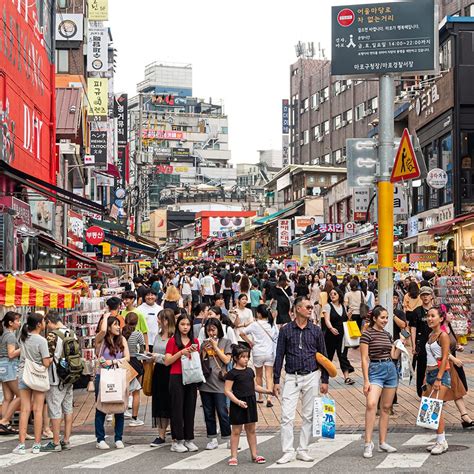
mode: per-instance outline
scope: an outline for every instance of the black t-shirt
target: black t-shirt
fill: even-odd
[[[274,278],[269,278],[265,283],[264,285],[265,293],[266,300],[270,300],[274,298],[274,294],[275,288],[277,284],[277,280]]]
[[[394,309],[394,316],[395,316],[402,320],[406,322],[407,320],[405,313],[405,312],[399,309]],[[394,322],[393,327],[393,332],[394,340],[399,339],[401,330]]]
[[[309,290],[307,285],[306,284],[304,285],[296,285],[295,289],[295,293],[297,297],[307,297],[309,294]]]
[[[239,370],[234,368],[228,372],[226,376],[226,380],[230,380],[234,381],[232,389],[233,394],[238,398],[251,396],[255,394],[255,387],[254,380],[255,374],[252,369],[247,367],[247,368],[243,370]]]
[[[410,324],[411,326],[416,328],[416,347],[419,352],[425,352],[425,346],[430,334],[431,330],[427,323],[427,316],[428,310],[422,307],[424,306],[418,306],[413,313],[413,324]]]

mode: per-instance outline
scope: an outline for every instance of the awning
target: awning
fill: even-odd
[[[33,270],[35,271],[26,272],[24,276],[34,281],[44,282],[61,287],[70,289],[79,290],[88,288],[88,284],[79,278],[75,280],[65,277],[61,275],[54,274],[43,270]]]
[[[106,229],[114,231],[125,232],[127,232],[127,227],[123,225],[107,221],[97,220],[89,217],[89,221],[91,225],[95,225],[101,227],[102,229]]]
[[[259,225],[269,223],[267,222],[272,221],[278,217],[282,217],[282,215],[299,207],[305,201],[301,200],[300,200],[295,203],[287,208],[281,210],[267,216],[254,220],[253,223]]]
[[[90,266],[94,268],[98,271],[107,274],[113,275],[117,272],[119,272],[119,268],[113,265],[102,262],[92,259],[73,249],[65,246],[45,234],[39,234],[38,238],[42,245],[44,245],[64,255],[80,262],[85,263]],[[88,269],[84,269],[85,272]]]
[[[417,245],[421,247],[429,247],[434,246],[437,244],[436,243],[432,234],[431,236],[428,232],[422,232],[418,234],[417,239]]]
[[[64,135],[73,136],[75,137],[78,133],[81,120],[82,108],[82,96],[83,92],[82,88],[56,88],[56,133],[64,138]]]
[[[0,170],[7,176],[18,181],[27,186],[52,199],[56,199],[72,206],[86,210],[93,213],[105,215],[107,212],[105,207],[95,202],[69,191],[63,189],[45,181],[16,169],[10,166],[5,162],[0,160]]]
[[[474,218],[474,213],[470,213],[456,218],[446,222],[441,223],[435,226],[428,229],[428,234],[432,235],[439,234],[445,234],[451,232],[453,225],[458,224],[467,220]]]
[[[30,278],[25,274],[14,276],[10,275],[6,276],[0,275],[0,305],[9,306],[31,306],[53,308],[64,308],[69,309],[73,308],[80,303],[80,289],[71,289],[50,283],[51,279],[43,280],[37,280]]]
[[[320,234],[319,229],[316,229],[316,230],[297,238],[289,242],[289,245],[294,245],[300,243],[317,236]]]
[[[156,248],[136,242],[114,235],[109,232],[105,231],[105,240],[109,241],[109,242],[118,244],[127,247],[131,251],[135,251],[135,253],[139,252],[140,253],[145,253],[153,256],[157,253],[157,248]]]
[[[371,246],[369,244],[368,246],[358,247],[352,247],[339,250],[336,254],[337,257],[341,257],[349,254],[356,255],[368,252],[369,251]]]
[[[203,248],[207,246],[209,246],[213,244],[216,240],[217,239],[209,239],[194,247],[195,250]]]
[[[174,250],[176,252],[178,252],[186,250],[201,242],[201,238],[198,238],[193,241],[182,246]]]

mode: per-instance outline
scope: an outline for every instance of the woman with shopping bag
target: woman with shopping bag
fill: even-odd
[[[97,440],[96,448],[102,450],[110,449],[110,447],[105,441],[105,431],[104,426],[106,414],[103,410],[109,403],[113,403],[114,407],[119,406],[123,406],[123,411],[117,413],[117,409],[113,410],[115,418],[115,447],[122,450],[124,446],[122,439],[124,426],[124,415],[128,402],[128,392],[126,384],[126,370],[118,367],[121,361],[130,361],[130,356],[127,342],[121,333],[120,324],[120,320],[112,315],[107,318],[103,317],[100,327],[99,333],[101,342],[100,346],[96,348],[98,360],[98,368],[95,380],[95,392],[97,405],[95,415],[95,432]],[[108,386],[112,385],[116,386],[115,395],[119,398],[107,399],[103,397],[106,381]],[[101,375],[105,376],[101,382]]]
[[[197,395],[197,387],[199,382],[205,381],[201,368],[201,380],[199,380],[198,368],[191,363],[196,360],[196,356],[200,367],[199,346],[198,339],[192,338],[192,322],[188,315],[181,315],[176,322],[176,330],[174,335],[167,343],[164,362],[166,366],[171,366],[169,390],[172,395],[171,400],[171,432],[173,441],[171,451],[180,453],[197,451],[198,447],[194,443],[194,423]],[[198,378],[193,381],[188,379],[197,374]]]
[[[442,330],[442,326],[445,322],[446,314],[441,308],[433,307],[427,312],[427,323],[431,331],[428,340],[426,344],[427,364],[425,379],[423,387],[423,394],[441,401],[445,400],[451,387],[451,379],[449,371],[450,367],[448,361],[450,353],[450,342],[448,334]],[[448,451],[448,445],[445,435],[445,424],[442,404],[439,404],[440,408],[437,414],[437,435],[435,444],[427,447],[427,450],[433,455],[438,455]]]

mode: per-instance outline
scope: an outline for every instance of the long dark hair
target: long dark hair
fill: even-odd
[[[373,327],[377,318],[382,314],[382,312],[387,311],[383,306],[379,305],[378,305],[376,306],[375,306],[369,315],[369,327]]]
[[[219,339],[223,338],[224,336],[223,328],[221,323],[219,319],[215,318],[209,318],[206,322],[204,327],[205,327],[204,333],[207,338],[209,337],[208,332],[208,327],[213,326],[217,328],[218,338]]]
[[[248,276],[247,275],[243,275],[240,281],[240,292],[243,293],[248,293],[250,289],[250,281]]]
[[[125,325],[123,329],[122,330],[122,334],[125,339],[128,340],[130,336],[135,330],[138,323],[138,315],[134,312],[129,312],[126,316],[125,321]]]
[[[120,323],[119,319],[114,316],[109,316],[107,319],[107,327],[106,334],[104,340],[105,345],[109,351],[110,355],[115,356],[119,352],[123,353],[124,349],[123,340],[121,330],[118,335],[114,336],[110,333],[110,328],[115,322]]]
[[[190,324],[190,330],[188,334],[189,339],[193,342],[193,325],[192,321],[190,317],[186,315],[182,315],[180,316],[179,316],[176,322],[176,328],[174,336],[175,341],[178,348],[180,350],[184,349],[185,347],[182,341],[182,336],[179,327],[180,322],[183,320],[188,320]]]
[[[273,315],[272,314],[268,307],[264,304],[260,304],[256,309],[256,313],[261,315],[264,319],[267,319],[271,327],[273,327],[274,321]]]
[[[417,283],[415,282],[410,282],[408,286],[408,295],[413,299],[414,299],[418,298],[419,294],[419,288]]]
[[[230,273],[229,272],[225,274],[224,282],[226,287],[231,289],[232,287],[232,277]]]
[[[343,305],[344,301],[344,296],[343,291],[338,287],[336,287],[332,289],[331,292],[334,291],[338,294],[338,304]],[[330,298],[330,296],[328,301],[331,302]],[[329,296],[330,292],[328,295]]]
[[[42,323],[44,319],[43,315],[39,313],[32,313],[28,315],[26,323],[22,327],[20,335],[20,339],[23,343],[29,337],[30,333],[36,329]]]
[[[0,324],[0,336],[2,336],[4,332],[4,328],[8,329],[10,325],[10,323],[13,323],[16,319],[16,318],[21,316],[20,314],[14,311],[9,311],[5,313],[5,314],[2,321],[2,324]]]

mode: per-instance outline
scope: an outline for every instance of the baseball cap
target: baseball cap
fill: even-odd
[[[426,286],[422,286],[424,287],[421,287],[419,295],[427,294],[432,295],[433,293],[433,292],[432,288]]]

